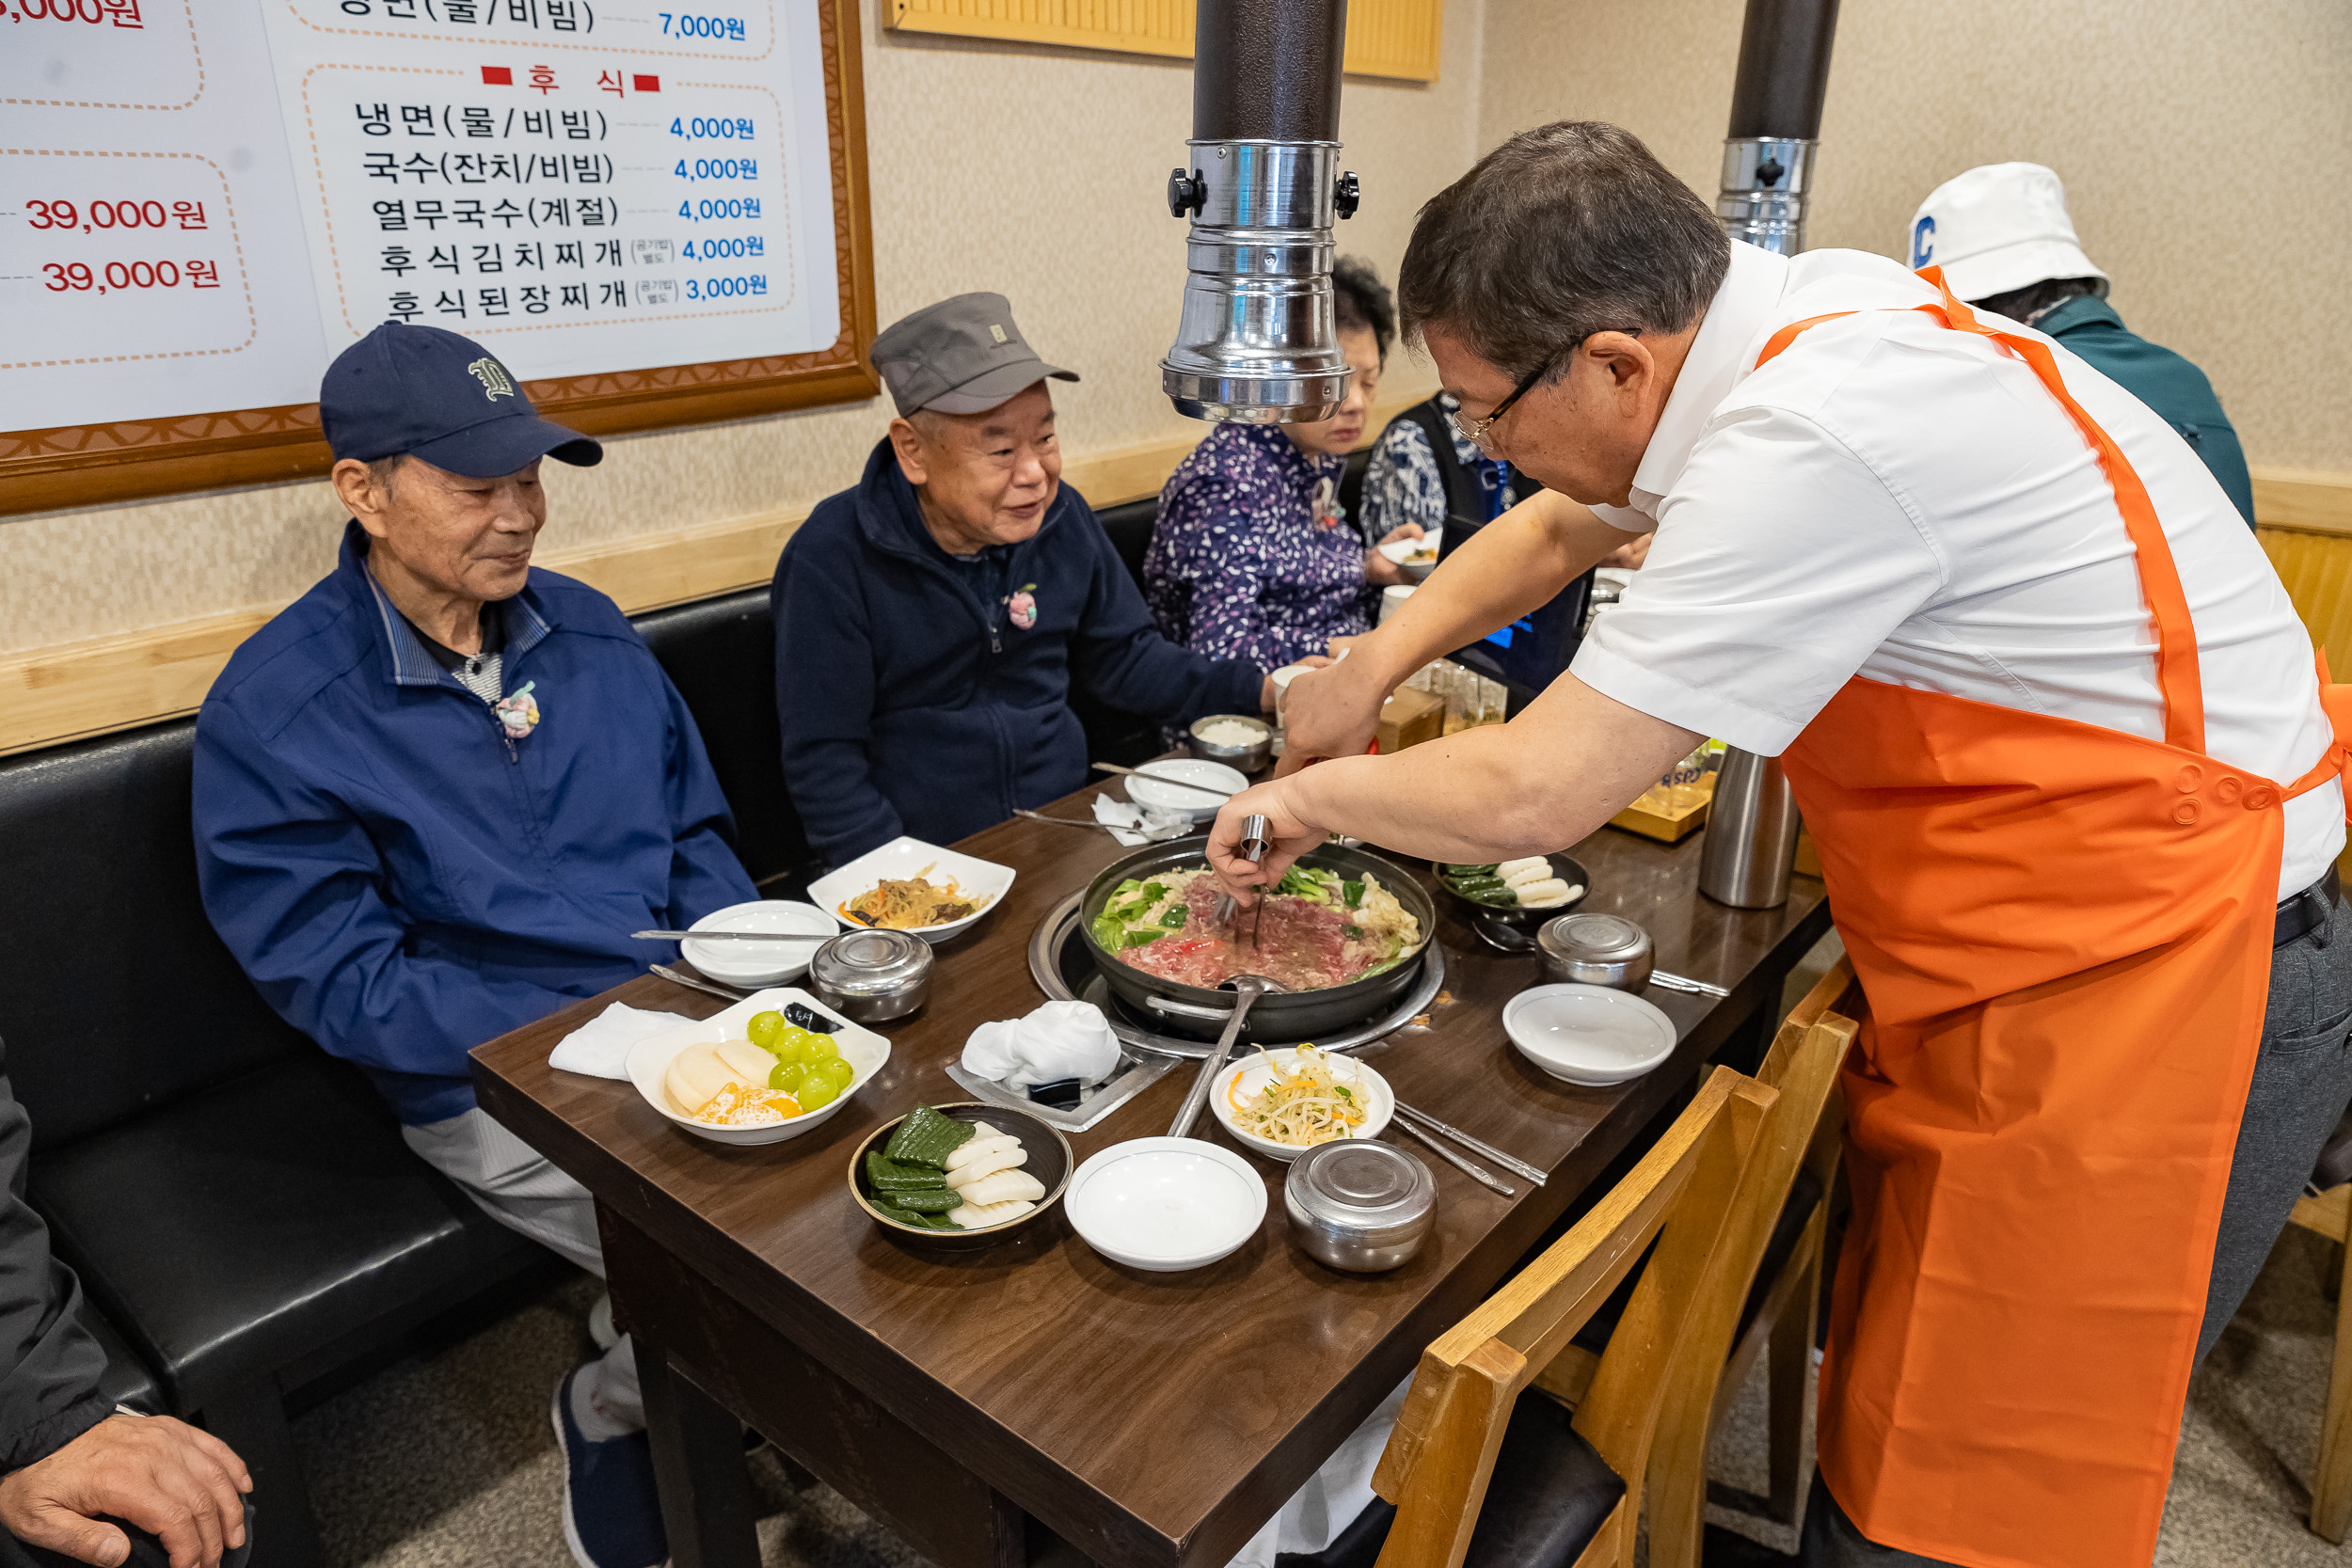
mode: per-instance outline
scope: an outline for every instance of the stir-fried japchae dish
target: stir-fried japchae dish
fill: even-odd
[[[928,866],[915,879],[883,879],[876,887],[842,904],[838,912],[859,924],[890,928],[915,929],[961,919],[975,912],[979,903],[962,892],[953,878],[946,879],[944,887],[926,879],[933,867]]]
[[[1359,881],[1322,868],[1293,866],[1255,909],[1238,913],[1231,929],[1219,926],[1215,912],[1223,889],[1206,864],[1120,881],[1091,926],[1097,943],[1131,966],[1179,983],[1212,989],[1236,974],[1260,974],[1293,990],[1327,989],[1391,968],[1419,942],[1419,921],[1369,872]]]

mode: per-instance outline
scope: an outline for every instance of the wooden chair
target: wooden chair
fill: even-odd
[[[1849,959],[1842,958],[1788,1015],[1758,1071],[1759,1081],[1777,1091],[1755,1157],[1747,1164],[1661,1413],[1648,1480],[1649,1568],[1699,1568],[1708,1490],[1706,1463],[1710,1438],[1727,1414],[1760,1354],[1769,1354],[1770,1492],[1761,1499],[1727,1487],[1717,1489],[1725,1504],[1794,1527],[1811,1474],[1803,1432],[1811,1350],[1815,1342],[1830,1205],[1841,1148],[1844,1116],[1837,1078],[1865,1010]]]
[[[1630,1566],[1652,1435],[1744,1175],[1759,1142],[1774,1091],[1719,1067],[1692,1103],[1618,1186],[1536,1260],[1424,1352],[1374,1480],[1374,1489],[1398,1508],[1378,1558],[1379,1568],[1458,1568],[1467,1561],[1509,1568]],[[1519,1396],[1541,1383],[1571,1338],[1656,1242],[1629,1305],[1572,1416],[1550,1399]],[[1482,1525],[1480,1509],[1491,1484],[1516,1504]]]
[[[2329,1391],[2323,1418],[2320,1450],[2308,1523],[2314,1533],[2340,1544],[2352,1532],[2352,1182],[2337,1182],[2318,1195],[2300,1197],[2291,1216],[2293,1222],[2344,1245],[2338,1261],[2343,1271]],[[2352,1114],[2330,1141],[2330,1151],[2352,1132]],[[2323,1154],[2321,1167],[2324,1172],[2341,1163]]]

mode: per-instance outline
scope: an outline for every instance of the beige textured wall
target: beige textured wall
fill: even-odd
[[[880,319],[884,323],[936,298],[976,288],[1006,293],[1041,353],[1085,374],[1083,385],[1056,388],[1070,451],[1111,450],[1197,428],[1174,415],[1159,391],[1155,364],[1172,334],[1183,275],[1183,228],[1166,213],[1163,191],[1190,124],[1190,62],[905,37],[881,31],[873,5],[865,7],[866,112]],[[117,634],[295,596],[330,567],[342,515],[322,483],[184,498],[135,506],[0,519],[0,653]],[[620,540],[809,501],[851,483],[888,418],[881,403],[614,440],[601,467],[580,473],[552,465],[547,550]],[[1366,256],[1391,277],[1418,204],[1469,165],[1476,150],[1480,0],[1447,0],[1441,81],[1428,87],[1351,77],[1344,88],[1343,135],[1366,191],[1362,213],[1340,230],[1344,249]]]
[[[1842,0],[1809,241],[1899,254],[1915,206],[1941,181],[1979,163],[2028,159],[2059,170],[2088,254],[2114,277],[2113,302],[2132,328],[2191,357],[2211,375],[2254,464],[2352,472],[2352,315],[2339,304],[2346,277],[2338,189],[2352,151],[2352,8],[2340,0],[1984,0],[1962,8],[1899,0]],[[1518,130],[1563,118],[1606,119],[1629,127],[1712,203],[1743,11],[1741,0],[1488,0],[1481,149]]]

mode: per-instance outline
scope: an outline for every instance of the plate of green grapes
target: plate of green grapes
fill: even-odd
[[[834,1014],[811,995],[793,987],[762,990],[707,1020],[650,1037],[631,1048],[626,1062],[627,1074],[649,1105],[679,1127],[717,1143],[762,1146],[796,1136],[830,1117],[887,1065],[889,1039]]]

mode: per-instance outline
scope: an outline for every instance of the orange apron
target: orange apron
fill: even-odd
[[[1784,758],[1872,1017],[1845,1071],[1853,1217],[1836,1283],[1819,1418],[1820,1464],[1832,1492],[1868,1540],[1973,1568],[2139,1568],[2153,1558],[2233,1150],[2265,1014],[2286,797],[2315,786],[2342,769],[2352,688],[2326,690],[2338,741],[2312,772],[2287,787],[2207,756],[2196,639],[2178,575],[2150,498],[2120,449],[2069,395],[2045,344],[1979,325],[1930,269],[1944,302],[1919,308],[1950,328],[1986,335],[2026,362],[2096,451],[2127,527],[2157,633],[2165,740],[1855,677],[1817,716]],[[1781,329],[1757,360],[1765,363],[1824,315]]]

